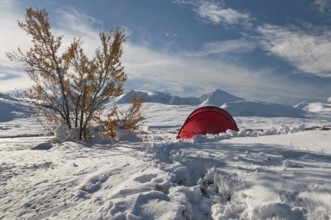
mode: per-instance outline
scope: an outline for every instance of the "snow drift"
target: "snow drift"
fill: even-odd
[[[313,117],[295,118],[254,117],[242,116],[236,118],[237,124],[243,124],[247,128],[237,132],[231,131],[217,135],[209,135],[195,136],[191,141],[176,140],[177,130],[188,115],[197,106],[185,105],[167,105],[155,103],[146,103],[143,108],[144,113],[143,130],[139,135],[141,142],[131,139],[120,142],[105,142],[101,141],[88,143],[68,141],[60,143],[49,143],[50,137],[17,137],[23,134],[42,133],[44,128],[36,126],[36,122],[25,114],[15,114],[10,122],[0,122],[0,132],[7,135],[7,131],[16,134],[16,138],[0,137],[0,219],[8,220],[15,219],[116,219],[170,219],[187,220],[204,219],[208,220],[223,219],[239,219],[243,220],[272,219],[310,220],[331,218],[331,177],[330,173],[331,165],[330,131],[304,130],[308,126],[330,126],[330,112],[312,114]],[[12,111],[11,106],[3,111]],[[25,113],[24,109],[18,109],[20,113]],[[239,100],[231,103],[244,102]]]

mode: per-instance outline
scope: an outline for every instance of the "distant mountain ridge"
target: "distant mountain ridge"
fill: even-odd
[[[214,92],[203,95],[200,98],[200,100],[204,100],[199,104],[204,106],[207,105],[211,105],[220,106],[228,102],[234,102],[244,100],[244,99],[238,97],[224,91],[219,89],[218,89],[214,91]]]
[[[7,100],[15,100],[12,98],[8,95],[1,93],[0,94],[0,98]]]
[[[164,104],[175,105],[198,105],[202,102],[199,98],[193,97],[185,97],[173,96],[167,93],[157,92],[152,92],[138,91],[132,90],[126,94],[117,101],[118,105],[119,104],[131,103],[134,96],[138,97],[142,97],[144,98],[144,102],[152,102]]]
[[[251,101],[240,98],[217,88],[214,92],[203,95],[199,97],[185,97],[173,96],[167,93],[157,92],[148,92],[138,91],[132,90],[120,98],[117,102],[119,104],[123,104],[132,102],[133,96],[140,97],[144,97],[144,102],[149,103],[147,102],[159,103],[169,105],[183,105],[204,106],[209,105],[222,107],[228,111],[234,116],[250,116],[273,117],[292,117],[299,118],[304,117],[305,113],[303,109],[278,104],[262,102]]]
[[[301,102],[295,105],[294,108],[301,109],[310,112],[330,112],[331,110],[331,97],[330,97],[325,101],[327,102],[317,102],[307,103]]]
[[[32,113],[31,109],[27,106],[22,104],[22,103],[15,101],[16,100],[7,95],[0,93],[0,122],[7,122],[12,120],[16,118],[22,118],[30,116]]]
[[[237,97],[222,90],[218,89],[211,93],[205,94],[199,97],[187,97],[173,96],[168,93],[156,92],[152,92],[140,91],[132,90],[119,99],[116,103],[123,104],[132,102],[133,96],[140,97],[144,97],[144,102],[152,102],[164,104],[175,105],[213,105],[218,106],[222,105],[226,102],[231,102],[243,100],[242,98]]]

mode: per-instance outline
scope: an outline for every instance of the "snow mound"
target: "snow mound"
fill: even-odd
[[[197,135],[193,137],[192,142],[197,144],[201,143],[210,142],[210,141],[214,142],[222,140],[230,139],[236,137],[253,137],[266,136],[275,135],[290,134],[304,131],[306,126],[304,125],[306,124],[299,124],[295,126],[290,126],[282,125],[281,127],[277,128],[272,127],[267,129],[252,130],[240,129],[240,131],[227,130],[225,133],[216,134],[216,135],[211,134],[203,135]]]
[[[247,218],[251,220],[268,219],[287,219],[304,220],[305,218],[300,208],[292,208],[286,203],[276,202],[272,202],[270,203],[266,203],[251,209],[247,209],[243,215],[244,218]]]
[[[49,142],[43,142],[45,143],[41,143],[31,148],[31,150],[48,150],[52,148],[54,146]]]
[[[217,90],[209,94],[200,97],[202,98],[199,99],[204,100],[201,104],[202,105],[209,105],[220,106],[227,102],[234,102],[238,101],[243,100],[243,99],[230,94],[222,90],[218,89]]]
[[[137,134],[133,132],[128,130],[129,129],[115,127],[115,131],[116,137],[119,141],[125,141],[136,142],[140,142],[141,140],[137,135]]]
[[[227,110],[231,115],[236,116],[250,116],[271,117],[284,117],[303,118],[305,114],[305,111],[288,106],[277,104],[261,102],[255,102],[243,100],[242,101],[230,102],[225,103],[221,108],[223,108]]]

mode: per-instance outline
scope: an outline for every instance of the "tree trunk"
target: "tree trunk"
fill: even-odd
[[[84,126],[83,128],[84,115],[84,111],[81,111],[80,123],[79,130],[79,140],[83,140]]]

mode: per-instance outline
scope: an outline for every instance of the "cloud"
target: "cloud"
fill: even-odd
[[[241,33],[247,38],[252,40],[248,41],[239,40],[223,42],[217,42],[206,44],[204,49],[199,52],[198,55],[204,55],[229,51],[245,52],[246,48],[248,52],[254,49],[258,45],[270,54],[278,57],[290,64],[297,69],[299,73],[308,74],[320,77],[331,77],[331,63],[329,58],[331,57],[331,31],[323,26],[319,27],[313,27],[306,24],[306,27],[280,26],[274,25],[270,23],[264,24],[248,14],[244,12],[243,13],[231,8],[227,8],[223,2],[217,3],[210,1],[197,1],[176,1],[180,4],[189,4],[194,6],[193,10],[201,17],[209,20],[215,24],[236,24],[246,29],[246,33]],[[314,5],[324,12],[329,8],[331,0],[315,0]],[[252,42],[256,40],[256,45]]]
[[[331,64],[330,60],[331,54],[331,31],[327,30],[317,31],[314,33],[308,33],[302,30],[268,24],[258,27],[257,32],[262,35],[261,44],[264,49],[277,56],[289,62],[299,70],[306,73],[322,77],[331,77]]]
[[[314,0],[314,3],[313,3],[316,8],[317,6],[318,11],[322,12],[323,13],[327,12],[329,11],[330,13],[330,9],[329,7],[331,2],[329,1],[331,0]]]
[[[123,62],[129,79],[128,84],[134,88],[150,91],[161,91],[184,96],[193,95],[199,95],[220,88],[247,99],[283,102],[292,103],[298,101],[316,98],[316,90],[313,85],[288,79],[280,74],[275,69],[267,68],[255,70],[243,67],[240,63],[231,63],[220,60],[215,61],[206,59],[201,57],[190,57],[179,54],[170,54],[150,49],[140,45],[126,44],[124,51],[124,58]]]
[[[24,20],[23,14],[25,11],[24,7],[23,7],[15,1],[9,0],[2,0],[0,6],[1,15],[0,24],[0,43],[1,47],[0,60],[0,92],[6,92],[13,91],[19,89],[26,88],[31,85],[28,78],[27,74],[24,73],[22,69],[22,65],[18,63],[12,62],[6,57],[6,52],[12,52],[16,50],[19,45],[24,50],[30,47],[29,39],[25,33],[18,27],[17,20]]]
[[[143,89],[153,91],[163,91],[183,96],[198,95],[220,88],[242,97],[250,99],[283,102],[286,100],[291,100],[312,99],[316,97],[316,91],[310,86],[304,83],[296,82],[284,78],[274,69],[252,69],[244,67],[241,63],[235,62],[229,62],[222,60],[210,60],[206,57],[210,54],[226,54],[230,52],[251,51],[256,47],[251,41],[240,39],[223,42],[211,42],[204,44],[200,50],[188,52],[186,51],[176,51],[179,53],[171,53],[166,48],[157,50],[148,46],[150,44],[142,42],[137,45],[129,41],[124,47],[123,63],[129,80],[125,87],[128,89]],[[98,44],[98,28],[94,26],[101,26],[100,22],[73,9],[67,8],[57,8],[56,13],[52,13],[51,22],[56,24],[53,29],[57,35],[65,34],[65,44],[69,43],[73,37],[79,34],[84,42],[83,46],[86,52],[91,55]],[[6,22],[1,23],[5,26],[0,26],[1,33],[9,32],[10,36],[5,38],[0,38],[0,44],[8,46],[7,51],[11,51],[20,45],[24,48],[29,46],[28,40],[22,30],[17,28],[16,19],[21,19],[15,8],[13,6],[5,17]],[[23,72],[21,64],[11,63],[9,64],[8,60],[1,55],[0,60],[6,59],[8,64],[7,67],[0,68],[2,75],[0,82],[0,92],[8,91],[25,88],[31,85],[26,73]],[[67,23],[63,23],[66,16]],[[196,53],[199,56],[191,56]],[[72,25],[78,26],[73,28]],[[23,36],[21,40],[19,36]]]
[[[254,42],[250,40],[244,39],[238,39],[234,40],[230,40],[222,41],[211,42],[205,43],[201,49],[190,54],[192,56],[206,56],[216,54],[231,54],[235,53],[236,54],[241,53],[245,53],[253,51],[258,45]]]
[[[0,88],[1,88],[0,92],[3,93],[12,92],[16,90],[19,90],[26,89],[32,86],[33,85],[31,80],[30,79],[27,75],[28,74],[22,74],[22,72],[20,71],[15,70],[12,72],[9,70],[2,68],[0,70],[5,72],[0,73]]]
[[[244,12],[240,12],[231,8],[226,8],[225,5],[221,4],[217,4],[213,2],[207,1],[200,1],[198,5],[196,12],[199,16],[210,21],[211,22],[215,24],[221,24],[230,25],[248,23],[251,19],[250,15],[249,14]]]
[[[102,22],[92,17],[87,15],[80,12],[74,8],[70,7],[61,7],[55,9],[55,13],[54,14],[57,27],[62,31],[65,30],[65,32],[73,36],[84,36],[84,38],[88,37],[89,38],[95,38],[96,33],[101,32],[95,27],[102,26]]]
[[[26,44],[27,37],[25,33],[18,27],[17,20],[24,20],[24,17],[19,13],[20,9],[23,13],[25,11],[19,5],[15,4],[15,1],[6,1],[6,0],[0,4],[1,17],[0,22],[0,37],[1,47],[0,60],[1,66],[9,67],[16,64],[11,63],[4,53],[10,52],[16,49],[18,45],[22,45],[22,49],[28,48],[29,44]]]
[[[10,92],[15,90],[28,89],[32,84],[28,76],[24,71],[22,67],[22,63],[12,62],[6,57],[6,52],[14,52],[19,46],[23,51],[27,51],[31,46],[30,38],[23,30],[18,27],[17,20],[24,21],[25,6],[20,2],[12,0],[3,0],[0,5],[0,10],[2,13],[0,21],[0,42],[1,46],[0,61],[1,64],[0,69],[0,92]],[[99,41],[98,36],[98,31],[92,25],[98,22],[90,17],[80,13],[76,10],[71,8],[56,8],[55,13],[49,15],[54,35],[59,36],[65,35],[63,40],[62,51],[67,47],[75,36],[77,37],[81,36],[85,42],[84,49],[89,54],[93,54]]]

